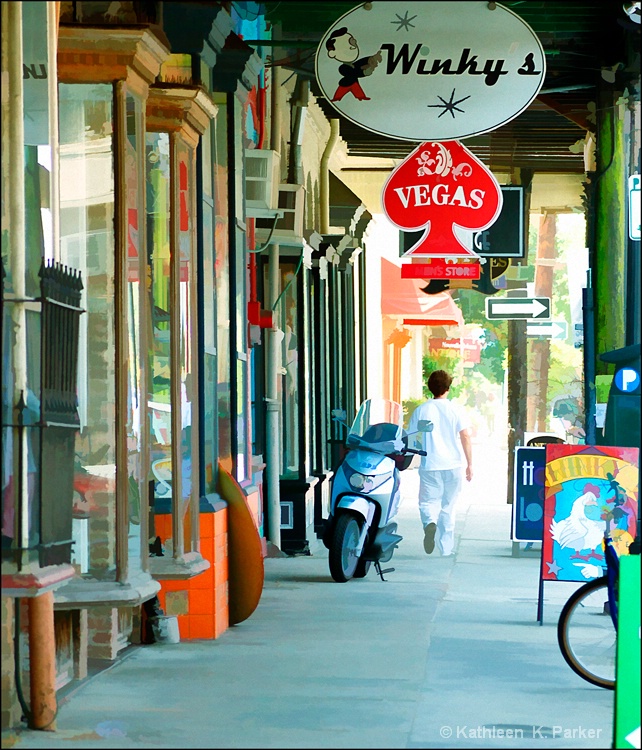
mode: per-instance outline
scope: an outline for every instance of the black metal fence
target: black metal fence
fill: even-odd
[[[11,369],[13,340],[11,306],[17,303],[27,303],[36,320],[25,321],[27,341],[27,350],[36,354],[27,358],[27,392],[22,390],[15,404],[11,377],[3,377],[3,441],[2,452],[3,520],[2,559],[12,559],[19,565],[33,558],[35,552],[42,567],[71,561],[74,464],[76,431],[79,427],[77,388],[80,305],[83,286],[80,273],[59,263],[42,261],[40,272],[40,296],[35,299],[19,299],[5,292],[6,274],[2,268],[2,346],[3,370]],[[22,488],[25,462],[27,466],[27,492]],[[28,509],[23,508],[23,494],[27,497]]]

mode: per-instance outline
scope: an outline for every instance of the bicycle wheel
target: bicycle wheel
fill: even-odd
[[[574,672],[593,685],[608,689],[615,689],[616,630],[608,611],[608,590],[607,577],[603,576],[585,584],[575,591],[563,607],[558,623],[558,643],[564,659]]]

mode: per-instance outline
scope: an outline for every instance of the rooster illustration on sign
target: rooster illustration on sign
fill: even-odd
[[[551,536],[561,547],[574,550],[574,554],[570,554],[570,559],[578,559],[586,561],[595,558],[602,561],[602,556],[595,551],[601,544],[604,534],[604,523],[601,517],[601,509],[598,504],[598,498],[600,494],[600,488],[591,483],[585,483],[582,494],[573,502],[569,516],[557,521],[553,519],[550,528]],[[588,554],[580,554],[587,550]]]

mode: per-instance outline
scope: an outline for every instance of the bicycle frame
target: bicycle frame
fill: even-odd
[[[618,614],[617,595],[617,586],[619,570],[619,556],[613,544],[608,527],[604,537],[604,546],[605,544],[604,554],[606,565],[606,570],[609,613],[617,633]]]

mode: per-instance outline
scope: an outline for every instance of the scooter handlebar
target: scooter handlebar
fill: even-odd
[[[418,455],[422,456],[426,456],[428,455],[426,451],[415,449],[406,448],[404,452]]]

